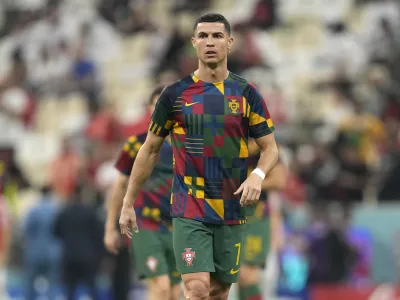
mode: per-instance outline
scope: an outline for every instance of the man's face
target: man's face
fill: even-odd
[[[233,40],[226,31],[223,23],[199,23],[192,38],[192,45],[196,48],[197,56],[199,60],[206,64],[214,64],[218,65],[221,61],[225,60],[227,56]]]

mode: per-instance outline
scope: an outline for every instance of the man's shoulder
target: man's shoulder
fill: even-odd
[[[191,85],[195,83],[190,75],[187,76],[182,78],[176,81],[169,85],[167,85],[163,91],[163,94],[172,95],[179,95]]]
[[[247,84],[249,83],[248,80],[247,80],[244,78],[232,72],[230,72],[229,77],[233,80],[243,84]]]
[[[230,81],[234,83],[239,89],[243,94],[247,94],[252,91],[257,89],[254,84],[253,84],[246,79],[232,72],[230,72],[230,76],[229,77]]]

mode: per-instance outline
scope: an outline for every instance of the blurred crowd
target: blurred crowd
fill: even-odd
[[[104,200],[115,177],[113,165],[118,149],[128,136],[147,129],[148,115],[143,104],[154,83],[168,84],[195,70],[197,64],[196,55],[190,43],[193,21],[204,11],[219,11],[232,23],[235,41],[229,60],[229,70],[251,80],[258,86],[267,102],[276,127],[276,136],[290,171],[287,187],[281,196],[288,222],[304,208],[308,213],[307,227],[293,221],[289,227],[287,245],[306,257],[311,250],[315,259],[302,269],[304,274],[293,279],[293,286],[304,281],[345,281],[355,272],[363,279],[368,279],[368,263],[359,261],[368,253],[361,253],[349,242],[351,209],[354,204],[397,200],[400,196],[400,187],[397,183],[400,173],[400,5],[394,0],[369,1],[223,0],[99,0],[83,1],[61,0],[20,0],[0,2],[0,225],[0,263],[14,268],[58,252],[57,245],[44,254],[39,250],[54,234],[67,245],[77,243],[69,239],[73,236],[86,246],[77,255],[73,246],[68,246],[64,256],[83,256],[71,261],[91,260],[82,278],[91,280],[100,267],[103,255],[97,249],[101,248]],[[67,284],[75,284],[76,264],[68,267],[72,279]],[[321,262],[326,261],[334,257],[335,265],[322,267]],[[82,219],[93,220],[87,226],[76,221],[81,214]],[[53,272],[60,260],[54,258],[55,264],[45,272]],[[49,230],[51,224],[57,224],[55,231]],[[43,224],[32,224],[43,219]]]

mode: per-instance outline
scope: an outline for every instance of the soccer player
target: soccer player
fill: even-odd
[[[137,217],[137,221],[142,230],[132,238],[132,247],[135,267],[140,278],[148,280],[149,287],[148,292],[148,299],[153,300],[163,299],[168,300],[180,300],[180,286],[181,278],[176,269],[176,264],[172,244],[172,220],[170,214],[170,193],[173,175],[172,147],[168,138],[160,147],[160,160],[155,166],[150,178],[137,195],[134,207]],[[120,173],[114,186],[112,197],[108,200],[106,229],[104,238],[107,249],[114,254],[118,253],[119,241],[119,236],[116,230],[117,218],[120,211],[133,165],[140,149],[146,138],[146,133],[136,136],[131,136],[125,144],[116,163],[116,167]],[[155,88],[149,100],[150,111],[154,110],[154,106],[164,87],[159,86]]]
[[[233,42],[229,23],[221,14],[207,14],[196,20],[192,42],[198,57],[198,69],[193,73],[169,86],[162,92],[152,116],[147,137],[137,156],[124,200],[120,221],[121,233],[130,237],[139,230],[135,214],[132,208],[141,186],[145,183],[158,159],[160,150],[165,138],[170,132],[174,157],[174,177],[171,200],[171,212],[173,219],[173,242],[178,271],[182,274],[186,299],[194,300],[201,299],[227,299],[231,284],[237,282],[240,265],[247,206],[257,204],[261,191],[262,180],[276,164],[278,157],[278,151],[273,133],[274,128],[264,101],[257,89],[244,79],[228,71],[227,66],[227,57]],[[253,137],[260,149],[260,157],[256,169],[248,176],[248,137]]]
[[[284,188],[287,178],[287,169],[280,159],[277,164],[265,178],[262,183],[262,191],[260,199],[248,220],[245,237],[243,252],[243,259],[241,269],[239,276],[239,300],[263,300],[262,291],[259,285],[260,273],[261,269],[265,266],[269,249],[272,242],[279,244],[280,214],[279,208],[272,203],[269,205],[270,200],[268,196],[268,192],[278,191]],[[249,143],[249,150],[250,154],[249,163],[249,174],[256,167],[259,156],[258,155],[259,150],[253,139]],[[280,247],[275,244],[273,248]],[[277,249],[271,249],[273,251]]]

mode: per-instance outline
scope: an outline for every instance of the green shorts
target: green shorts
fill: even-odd
[[[172,233],[162,233],[145,229],[141,229],[138,233],[133,234],[131,252],[132,252],[135,265],[135,269],[140,279],[149,279],[163,275],[169,275],[171,285],[175,285],[181,281],[181,274],[177,271],[172,242]]]
[[[263,219],[251,220],[246,224],[243,254],[243,264],[250,265],[259,266],[264,267],[266,262],[267,257],[270,245],[270,223],[269,218],[261,218]]]
[[[209,272],[211,276],[219,282],[228,284],[237,282],[240,265],[243,240],[245,225],[217,225],[204,223],[190,219],[180,218],[173,218],[173,242],[178,271],[182,274],[204,272]]]

